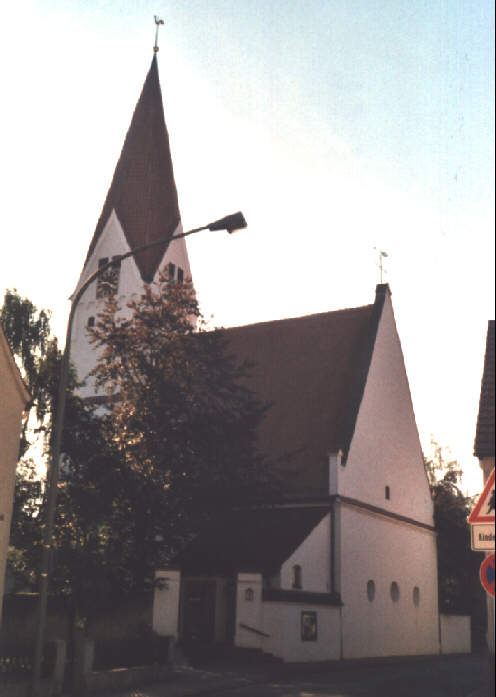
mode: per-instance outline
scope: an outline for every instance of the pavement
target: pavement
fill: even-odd
[[[408,659],[359,660],[316,664],[279,664],[268,666],[247,666],[231,669],[225,665],[212,665],[201,669],[186,667],[173,669],[165,681],[144,687],[109,693],[109,697],[196,697],[202,695],[225,697],[487,697],[488,662],[485,656],[465,656],[415,657]]]

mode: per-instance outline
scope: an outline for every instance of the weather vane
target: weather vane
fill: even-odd
[[[380,284],[384,283],[383,282],[383,274],[384,270],[383,265],[383,259],[388,257],[388,254],[384,251],[380,250],[376,247],[373,248],[377,251],[379,256],[379,260],[377,265],[379,269],[380,275]]]
[[[158,34],[159,26],[164,24],[164,21],[161,19],[156,15],[155,14],[154,18],[156,26],[155,40],[155,44],[153,49],[155,53],[159,51],[158,42]]]

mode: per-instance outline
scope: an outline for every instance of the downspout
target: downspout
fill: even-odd
[[[335,557],[336,551],[336,543],[335,545],[336,538],[335,521],[336,517],[335,512],[335,503],[336,497],[332,497],[330,509],[330,522],[331,526],[330,537],[330,591],[333,595],[336,591],[336,561]]]

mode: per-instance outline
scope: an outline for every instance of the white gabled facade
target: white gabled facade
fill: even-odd
[[[341,451],[329,454],[329,489],[327,497],[285,503],[283,509],[307,511],[319,505],[329,509],[281,564],[278,573],[265,577],[263,572],[240,568],[236,578],[236,596],[234,645],[255,648],[288,661],[314,661],[463,652],[470,651],[470,622],[468,617],[455,619],[439,615],[437,553],[434,510],[424,464],[400,342],[396,328],[389,287],[379,285],[369,327],[370,350],[363,346],[364,362],[356,364],[363,377],[358,397],[350,400],[355,425]],[[155,597],[155,612],[165,616],[166,595],[157,591]],[[305,619],[314,624],[315,632],[311,639],[304,636]],[[207,583],[215,583],[207,574],[200,579]],[[166,631],[181,635],[171,624]],[[178,615],[169,608],[169,617]],[[295,584],[296,570],[300,584]]]
[[[378,326],[366,382],[345,465],[335,461],[338,499],[337,510],[337,582],[343,604],[343,656],[350,658],[368,656],[421,654],[436,653],[439,649],[437,555],[432,502],[422,454],[400,342],[396,328],[390,294],[387,288]]]

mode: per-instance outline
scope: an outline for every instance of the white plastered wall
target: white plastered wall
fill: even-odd
[[[71,359],[76,368],[79,379],[87,382],[80,392],[81,396],[90,397],[97,394],[92,378],[88,378],[88,374],[97,362],[97,352],[88,340],[87,325],[89,316],[95,317],[103,308],[105,300],[96,298],[96,280],[85,292],[78,305],[74,316],[71,346]],[[120,222],[114,210],[113,210],[78,281],[75,293],[92,273],[98,269],[98,260],[105,257],[110,258],[115,255],[127,253],[130,249],[126,239]],[[142,295],[144,285],[133,257],[123,260],[121,267],[118,291],[119,302],[124,308],[128,301]],[[170,243],[153,281],[158,279],[159,274],[170,262],[183,269],[185,279],[191,278],[191,273],[185,241],[181,239]],[[174,234],[182,233],[182,227],[180,222]]]
[[[434,654],[439,652],[438,598],[436,537],[433,531],[399,521],[348,504],[339,504],[342,535],[340,555],[342,614],[343,618],[343,658],[375,656]],[[372,601],[367,598],[367,581],[374,581],[376,595]],[[395,602],[391,596],[391,585],[394,581],[399,586],[399,599]],[[416,586],[419,590],[419,604],[415,606],[413,593]]]
[[[160,636],[172,636],[177,639],[178,635],[180,592],[181,576],[180,571],[174,570],[165,570],[155,572],[156,585],[154,589],[153,606],[152,625],[153,631]]]
[[[236,625],[235,645],[244,647],[257,648],[281,658],[286,661],[309,661],[338,660],[340,656],[341,636],[341,607],[310,604],[304,602],[262,601],[262,576],[258,574],[239,573],[237,586]],[[302,569],[302,591],[329,593],[330,527],[330,514],[327,514],[303,542],[284,563],[281,568],[281,590],[291,590],[291,571],[294,564],[299,564]],[[303,641],[301,635],[301,615],[303,611],[317,612],[317,641]],[[252,599],[248,600],[245,593],[249,587],[253,592]],[[256,629],[258,633],[242,627],[241,624]]]
[[[424,470],[423,459],[400,342],[396,328],[391,300],[387,293],[379,325],[367,379],[346,464],[337,466],[337,487],[338,493],[413,519],[433,526],[433,507],[427,478]],[[390,490],[390,500],[386,499],[385,492],[386,485]]]
[[[340,607],[289,602],[262,601],[262,574],[239,573],[237,583],[236,624],[235,645],[246,648],[255,648],[289,662],[307,662],[329,660],[338,660],[340,656],[341,633],[340,622]],[[317,616],[317,639],[313,641],[303,641],[301,634],[301,616],[303,611],[315,612]],[[252,591],[251,600],[246,599],[247,588]]]
[[[331,660],[339,660],[340,656],[341,633],[340,622],[340,608],[335,606],[319,605],[311,605],[303,603],[265,602],[264,607],[265,630],[269,637],[263,639],[262,644],[263,651],[279,657],[288,662],[311,662]],[[317,616],[317,639],[313,641],[303,641],[301,635],[301,614],[305,611],[315,612]]]
[[[299,565],[302,570],[302,590],[312,592],[330,592],[330,514],[327,514],[304,541],[283,564],[281,568],[281,589],[291,590],[292,586],[292,570],[294,565]]]

